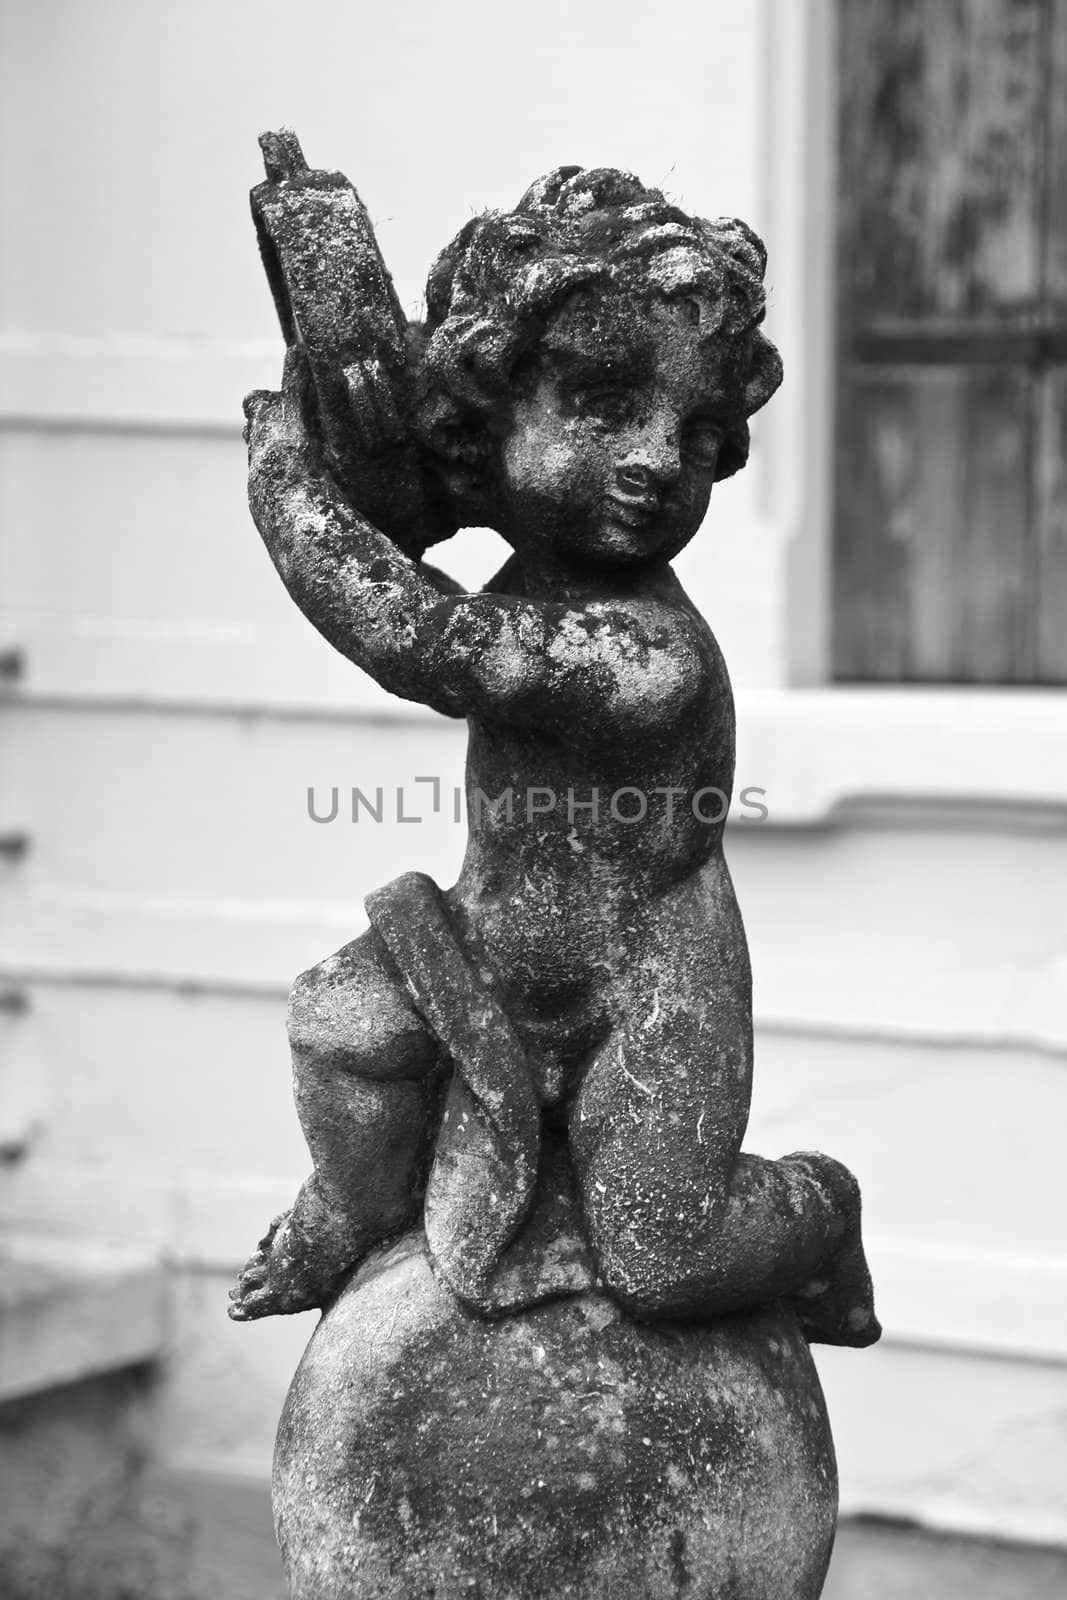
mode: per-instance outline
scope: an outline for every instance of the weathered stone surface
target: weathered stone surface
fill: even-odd
[[[821,1590],[832,1544],[836,1509],[836,1474],[829,1428],[815,1369],[794,1316],[781,1305],[699,1326],[637,1324],[605,1296],[585,1294],[493,1323],[464,1311],[431,1271],[421,1239],[414,1234],[369,1262],[323,1318],[295,1378],[278,1432],[274,1488],[277,1529],[294,1600],[653,1600],[814,1600]]]
[[[299,344],[308,368],[309,390],[317,426],[341,485],[381,529],[415,555],[457,529],[455,518],[415,445],[410,431],[409,329],[361,198],[342,173],[309,170],[295,134],[287,130],[261,136],[267,179],[252,191],[251,205],[263,260],[287,345]]]
[[[281,390],[247,400],[252,515],[290,595],[334,646],[391,692],[469,722],[469,842],[459,881],[446,891],[413,872],[369,896],[370,931],[297,980],[289,1013],[297,1103],[315,1168],[289,1212],[273,1225],[232,1291],[235,1319],[326,1307],[290,1395],[278,1442],[275,1509],[295,1597],[715,1596],[715,1600],[806,1600],[819,1594],[832,1536],[835,1496],[831,1442],[805,1340],[864,1346],[878,1338],[854,1177],[835,1159],[810,1151],[769,1160],[742,1152],[752,1077],[751,977],[744,931],[722,845],[734,769],[734,705],[722,652],[669,566],[700,530],[714,485],[746,463],[749,419],[778,387],[781,361],[763,331],[765,250],[743,222],[692,218],[628,173],[562,167],[534,184],[511,211],[472,218],[430,270],[424,323],[405,328],[359,197],[339,174],[310,173],[290,135],[267,138],[268,180],[253,201],[289,352]],[[417,558],[442,532],[475,521],[497,528],[514,553],[483,591],[469,594]],[[386,1260],[368,1253],[422,1223]]]
[[[762,330],[764,250],[743,222],[691,218],[628,173],[563,167],[531,186],[513,212],[473,218],[437,260],[427,285],[427,320],[407,343],[413,366],[398,366],[404,333],[364,210],[339,175],[308,173],[290,136],[275,136],[256,212],[279,253],[267,260],[290,348],[282,393],[249,397],[250,500],[257,525],[292,596],[330,641],[393,692],[470,720],[469,842],[459,883],[418,903],[405,879],[372,898],[372,931],[303,978],[294,994],[292,1035],[298,1104],[317,1170],[241,1275],[232,1315],[243,1318],[326,1304],[368,1248],[416,1219],[425,1193],[427,1230],[438,1266],[469,1305],[498,1309],[492,1278],[525,1226],[545,1235],[534,1194],[541,1121],[565,1142],[586,1246],[602,1284],[639,1316],[712,1316],[795,1295],[808,1337],[860,1345],[877,1338],[854,1179],[833,1159],[811,1153],[774,1162],[741,1153],[752,1073],[751,980],[743,927],[724,857],[722,825],[734,776],[734,706],[722,653],[668,565],[700,529],[713,485],[745,463],[749,417],[778,386],[781,362]],[[396,374],[392,443],[423,463],[462,523],[477,513],[501,531],[515,554],[482,593],[464,593],[419,562],[372,521],[380,479],[373,450],[353,444],[326,395],[345,338],[365,341]],[[560,1289],[552,1271],[529,1285],[530,1302]]]

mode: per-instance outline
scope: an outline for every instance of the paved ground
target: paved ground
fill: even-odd
[[[268,1485],[259,1480],[176,1473],[156,1476],[147,1487],[140,1521],[133,1515],[116,1526],[95,1584],[13,1583],[0,1564],[0,1600],[136,1600],[267,1600],[285,1600],[286,1591],[273,1534]],[[843,1521],[822,1600],[1067,1600],[1067,1552],[932,1535],[907,1526],[870,1521]]]
[[[823,1600],[1067,1600],[1067,1552],[936,1536],[896,1524],[856,1521],[841,1523]],[[227,1600],[284,1600],[285,1590],[273,1537],[266,1487],[251,1489],[203,1480],[197,1494],[187,1482],[183,1497],[200,1530],[193,1593],[199,1598],[225,1596]]]
[[[1067,1552],[935,1536],[898,1525],[859,1521],[841,1523],[823,1600],[1067,1600]]]

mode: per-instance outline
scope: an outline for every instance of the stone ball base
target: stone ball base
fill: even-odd
[[[412,1235],[367,1263],[322,1318],[292,1383],[278,1432],[273,1499],[279,1540],[293,1600],[667,1600],[814,1600],[821,1592],[834,1536],[837,1490],[832,1442],[818,1375],[792,1313],[780,1306],[699,1326],[636,1323],[599,1294],[555,1302],[492,1323],[465,1312],[433,1275],[421,1236]]]

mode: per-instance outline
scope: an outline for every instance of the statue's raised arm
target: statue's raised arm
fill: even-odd
[[[342,174],[309,170],[293,134],[263,136],[268,178],[251,194],[260,247],[288,349],[283,393],[258,392],[247,401],[252,515],[292,596],[326,638],[391,692],[453,715],[480,714],[580,729],[633,698],[636,665],[642,684],[675,685],[689,623],[639,578],[649,561],[663,571],[700,522],[712,483],[743,466],[748,446],[747,416],[771,394],[781,375],[777,354],[759,330],[761,249],[742,224],[696,225],[658,197],[641,205],[636,234],[627,204],[641,189],[624,174],[601,174],[593,217],[619,220],[619,229],[582,232],[582,207],[559,203],[574,169],[562,169],[531,189],[513,213],[474,218],[439,257],[429,276],[425,324],[407,324],[360,198]],[[647,276],[629,238],[668,260],[678,283],[659,282],[683,318],[698,314],[710,262],[733,260],[735,316],[712,394],[705,396],[701,376],[669,439],[650,436],[640,394],[650,381],[646,330],[634,322],[631,278]],[[469,524],[494,526],[517,552],[491,594],[468,595],[420,560],[428,546]],[[623,292],[605,319],[600,291],[615,280]]]

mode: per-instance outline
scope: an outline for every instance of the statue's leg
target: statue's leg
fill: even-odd
[[[407,1225],[418,1214],[441,1095],[441,1053],[413,1006],[377,934],[372,930],[299,978],[290,998],[289,1021],[296,1105],[315,1168],[289,1211],[277,1219],[242,1273],[232,1297],[231,1315],[239,1320],[306,1309],[327,1303],[348,1271],[378,1242]]]
[[[859,1189],[848,1170],[831,1158],[808,1152],[773,1161],[738,1153],[747,1118],[750,1068],[750,1021],[746,964],[731,964],[728,944],[710,940],[684,946],[669,928],[628,976],[618,1025],[590,1063],[570,1114],[571,1139],[588,1231],[604,1282],[634,1314],[651,1317],[718,1315],[791,1296],[810,1339],[863,1346],[878,1337],[870,1280],[860,1241]]]

